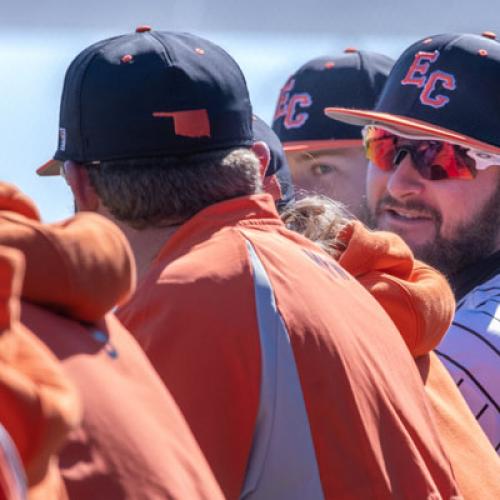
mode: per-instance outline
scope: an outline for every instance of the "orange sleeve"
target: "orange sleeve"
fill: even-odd
[[[13,185],[4,182],[0,182],[0,211],[7,211],[17,213],[36,221],[40,221],[40,216],[38,210],[33,202]]]
[[[340,238],[345,242],[346,248],[338,262],[347,270],[373,295],[386,311],[394,322],[413,356],[416,357],[427,353],[437,346],[447,330],[453,318],[455,307],[454,296],[444,276],[431,267],[414,259],[409,247],[395,234],[384,232],[373,232],[364,227],[361,223],[356,221],[347,226]]]

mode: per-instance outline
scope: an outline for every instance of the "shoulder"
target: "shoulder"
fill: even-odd
[[[497,314],[500,314],[500,272],[493,277],[477,286],[464,297],[457,305],[457,311],[498,311]]]
[[[458,303],[457,308],[453,322],[452,329],[464,331],[481,341],[490,343],[493,350],[500,356],[500,273],[489,280],[479,285],[470,292]]]
[[[451,326],[438,348],[438,352],[447,365],[467,378],[473,379],[475,384],[484,388],[490,386],[492,391],[500,397],[493,381],[497,379],[500,373],[500,274],[473,289],[460,303],[459,303]]]

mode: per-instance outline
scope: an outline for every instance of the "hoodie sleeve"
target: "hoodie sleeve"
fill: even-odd
[[[347,246],[339,259],[339,263],[356,278],[377,300],[387,312],[399,330],[412,355],[416,357],[427,353],[437,346],[449,327],[455,310],[455,303],[453,294],[444,276],[431,267],[415,259],[411,251],[401,238],[392,233],[367,230],[359,221],[354,221],[347,226],[339,236]]]
[[[89,323],[93,323],[100,319],[117,304],[123,303],[134,289],[136,276],[135,265],[131,249],[125,237],[116,225],[97,214],[85,212],[59,223],[51,224],[41,224],[31,202],[13,188],[0,183],[0,244],[21,250],[26,260],[26,274],[22,294],[23,299],[51,309],[73,319]]]
[[[80,422],[80,403],[76,390],[64,374],[59,363],[46,346],[19,322],[19,296],[24,265],[22,254],[18,251],[0,246],[0,422],[5,428],[15,444],[24,465],[30,489],[30,498],[59,498],[64,490],[56,466],[56,455],[68,432]]]

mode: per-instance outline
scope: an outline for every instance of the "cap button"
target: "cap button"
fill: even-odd
[[[353,47],[346,47],[348,48],[344,49],[344,53],[348,54],[351,53],[357,53],[358,51],[359,50]]]
[[[496,34],[494,32],[488,31],[486,31],[482,33],[483,38],[484,37],[492,40],[496,40]]]
[[[135,31],[137,32],[135,33],[143,33],[152,31],[152,30],[151,26],[145,25],[141,25],[137,27]]]

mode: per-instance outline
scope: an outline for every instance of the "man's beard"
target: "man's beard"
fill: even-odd
[[[497,239],[499,231],[500,211],[500,183],[491,197],[473,219],[456,227],[452,238],[445,238],[441,235],[442,215],[435,209],[415,200],[402,203],[387,195],[378,201],[375,213],[366,208],[366,221],[369,226],[375,229],[377,228],[377,219],[381,212],[382,207],[404,208],[418,210],[431,217],[435,225],[436,236],[433,241],[422,245],[412,245],[412,250],[416,258],[425,262],[438,269],[449,278],[493,253],[496,249]],[[464,200],[464,203],[470,202],[474,200]]]

